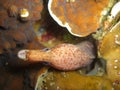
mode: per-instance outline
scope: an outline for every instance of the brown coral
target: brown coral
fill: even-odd
[[[9,16],[13,17],[17,17],[18,13],[18,9],[17,6],[13,5],[8,8],[8,12]]]
[[[47,88],[47,89],[52,90],[100,90],[102,89],[105,90],[103,89],[108,90],[112,90],[114,89],[111,82],[107,79],[103,77],[93,76],[84,76],[79,74],[78,72],[74,71],[63,72],[55,71],[56,70],[48,71],[48,73],[46,69],[46,73],[44,70],[44,74],[41,70],[42,74],[39,74],[39,77],[38,77],[36,85],[35,90],[43,90]],[[104,85],[103,83],[104,81]]]
[[[42,11],[43,5],[42,0],[35,0],[37,1],[31,0],[28,1],[24,0],[26,1],[16,0],[12,1],[8,0],[1,0],[0,3],[0,18],[1,16],[0,21],[0,36],[1,40],[0,43],[2,43],[2,45],[0,45],[0,49],[1,55],[4,51],[8,51],[12,49],[16,50],[20,48],[23,48],[27,46],[29,49],[29,44],[31,49],[33,47],[32,45],[36,45],[35,46],[38,45],[38,41],[34,40],[36,39],[36,36],[34,32],[34,25],[35,21],[40,19],[41,17],[39,16],[41,16],[40,12]],[[29,22],[21,22],[18,15],[19,15],[19,12],[23,9],[24,7],[24,9],[29,11]],[[32,44],[31,46],[31,42]],[[37,13],[34,13],[35,12]]]
[[[89,35],[91,33],[96,31],[99,26],[99,21],[101,14],[102,11],[104,7],[106,7],[109,1],[110,0],[98,0],[100,1],[94,0],[49,0],[48,7],[48,11],[49,9],[50,14],[55,20],[58,24],[62,26],[67,28],[71,34],[75,35],[76,36],[83,37]]]
[[[120,21],[110,30],[111,31],[107,33],[101,41],[99,45],[99,49],[101,57],[105,59],[107,63],[107,74],[108,78],[112,81],[114,86],[116,87],[114,88],[118,88],[115,90],[119,90],[120,86],[120,67],[119,69],[120,63],[120,43],[119,45],[120,39],[120,31],[119,33],[120,29]]]

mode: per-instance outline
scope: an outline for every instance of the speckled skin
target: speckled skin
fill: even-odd
[[[82,46],[77,47],[77,46],[70,44],[62,44],[57,46],[51,50],[52,56],[52,63],[51,63],[53,67],[55,67],[59,69],[66,70],[73,70],[78,68],[83,67],[91,63],[93,58],[94,58],[94,55],[91,55],[87,52],[81,48]],[[87,49],[91,50],[90,49],[89,47],[86,47],[88,45],[85,45],[85,47],[86,51]],[[85,44],[89,44],[90,46],[90,43],[85,43],[84,41],[84,45]]]
[[[74,70],[79,68],[84,67],[91,63],[95,57],[94,53],[93,52],[93,45],[89,42],[82,42],[82,43],[78,45],[68,44],[61,44],[56,46],[50,50],[46,52],[41,50],[31,50],[27,51],[26,55],[26,59],[30,61],[36,61],[40,62],[45,61],[43,62],[48,62],[51,64],[49,65],[57,69],[62,70]]]

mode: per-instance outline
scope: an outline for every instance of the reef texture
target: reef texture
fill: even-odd
[[[67,28],[70,33],[76,36],[83,37],[89,35],[89,34],[95,32],[99,27],[100,22],[99,24],[99,22],[102,10],[106,7],[107,7],[107,6],[109,2],[109,0],[49,0],[48,9],[50,13],[50,14],[56,22],[62,26]]]
[[[93,76],[83,76],[78,73],[79,72],[73,71],[67,72],[63,72],[52,70],[53,71],[48,71],[47,73],[47,71],[40,75],[39,75],[35,89],[36,90],[43,90],[47,89],[52,90],[102,90],[100,89],[105,90],[113,90],[112,83],[107,79],[103,77]],[[104,81],[104,85],[103,83]]]
[[[100,56],[106,60],[106,65],[107,63],[106,67],[107,73],[107,77],[112,81],[114,86],[115,86],[115,90],[119,90],[120,88],[120,20],[114,27],[113,26],[111,30],[110,28],[110,30],[103,38],[100,42],[99,47],[100,52]]]
[[[41,17],[41,13],[40,12],[42,11],[43,7],[43,1],[41,0],[22,0],[24,1],[16,0],[12,1],[8,0],[1,0],[0,2],[1,12],[5,12],[9,14],[8,15],[12,17],[13,16],[14,18],[15,14],[19,14],[19,12],[20,10],[25,8],[26,9],[29,11],[29,20],[31,20],[35,21],[40,19]],[[0,21],[8,22],[6,20],[9,19],[9,16],[8,18],[7,17],[5,21],[3,20]],[[3,15],[6,16],[6,14]]]
[[[6,71],[4,67],[4,69],[2,68],[0,68],[0,75],[1,73],[0,80],[1,80],[0,83],[0,89],[3,90],[15,90],[15,89],[19,90],[23,90],[23,82],[24,80],[23,73],[20,72],[19,74],[17,71],[17,74],[9,71]],[[19,88],[18,89],[18,87],[19,87]],[[30,88],[30,90],[31,90],[31,89]]]
[[[36,38],[36,36],[34,32],[34,24],[36,20],[40,20],[41,16],[41,14],[40,16],[43,6],[42,0],[23,0],[25,1],[17,0],[12,1],[8,0],[1,0],[0,3],[0,54],[2,54],[6,52],[10,52],[12,48],[12,51],[22,48],[33,48],[34,47],[38,48],[40,44],[38,42]],[[20,16],[20,12],[22,9],[26,9],[28,12],[28,16],[26,16],[27,20],[26,18],[27,21],[24,21]],[[25,12],[23,12],[23,15],[27,13]]]
[[[102,40],[98,41],[99,46],[98,50],[101,57],[105,59],[106,63],[105,62],[106,66],[101,65],[99,58],[97,58],[93,61],[96,56],[92,51],[94,49],[91,44],[81,44],[75,45],[67,44],[61,44],[50,49],[44,51],[36,36],[34,32],[34,25],[36,21],[41,19],[41,13],[44,3],[45,5],[44,9],[45,11],[41,21],[43,25],[42,28],[46,28],[53,29],[52,34],[53,36],[54,30],[60,32],[64,29],[59,26],[53,21],[48,12],[46,14],[47,1],[52,1],[52,7],[50,8],[55,15],[59,18],[63,25],[67,23],[71,27],[71,31],[73,35],[79,36],[83,37],[88,35],[93,32],[95,32],[98,27],[99,29],[99,20],[101,12],[107,5],[109,1],[113,1],[118,2],[118,0],[0,0],[0,89],[5,90],[35,90],[33,89],[40,90],[79,90],[79,89],[84,90],[119,90],[120,88],[120,57],[119,53],[120,53],[120,24],[114,23],[115,27],[112,28],[113,24],[107,26],[102,28],[110,28],[106,34],[106,30]],[[24,49],[31,51],[37,49],[41,54],[41,56],[36,53],[30,63],[26,61],[20,60],[17,56],[18,51]],[[35,61],[36,55],[38,55],[39,59],[36,59],[39,63],[40,58],[44,61],[48,59],[50,60],[54,60],[54,63],[58,64],[59,66],[53,64],[47,63],[47,64],[59,69],[57,70],[51,67],[47,68],[44,64],[38,63]],[[79,61],[79,58],[81,62],[73,65],[74,66],[80,65],[78,70],[74,70],[76,67],[73,70],[72,64],[69,66],[70,68],[61,68],[61,66],[68,67],[67,64],[68,60],[74,61]],[[79,40],[77,41],[86,40],[91,41],[92,37],[79,38],[81,39],[69,38],[74,41]],[[101,13],[106,16],[109,10]],[[55,35],[60,37],[64,35],[59,33]],[[61,70],[70,70],[70,69],[75,71],[62,71],[58,71]],[[48,55],[47,59],[45,59],[43,55]],[[55,62],[59,60],[63,60],[63,62]],[[68,36],[64,34],[68,41]],[[115,21],[119,21],[118,17]],[[9,67],[11,63],[13,67]],[[99,75],[96,73],[103,73]],[[111,9],[112,5],[108,8]],[[44,22],[43,18],[46,20]],[[85,67],[81,69],[80,67]],[[44,70],[40,69],[43,68]],[[48,15],[49,19],[47,17]]]
[[[41,19],[41,12],[43,8],[43,4],[42,0],[0,0],[0,89],[3,90],[28,90],[25,88],[31,87],[29,86],[26,87],[24,80],[25,82],[27,75],[24,79],[24,70],[20,71],[20,69],[17,70],[21,72],[14,71],[10,71],[7,69],[16,69],[10,67],[12,66],[16,67],[23,66],[23,62],[20,62],[16,55],[19,50],[24,48],[33,49],[41,49],[42,47],[42,46],[38,41],[34,31],[34,25],[36,21]],[[25,9],[29,12],[22,12],[22,14],[19,12],[24,9]],[[26,15],[26,16],[23,21],[23,17],[20,17],[20,15]],[[28,65],[28,64],[29,63],[25,64]],[[30,90],[32,89],[27,89]]]

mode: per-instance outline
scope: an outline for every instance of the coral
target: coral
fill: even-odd
[[[119,15],[120,17],[119,11],[116,7],[119,3],[117,5],[118,0],[0,0],[0,61],[0,89],[7,89],[12,90],[16,89],[20,90],[24,89],[25,90],[33,90],[34,88],[37,90],[42,90],[46,89],[53,90],[71,90],[69,89],[76,90],[80,90],[78,89],[85,90],[119,90],[120,86],[120,57],[119,53],[120,53],[120,29]],[[51,43],[55,43],[53,47],[49,49],[43,49],[44,47],[39,43],[40,41],[38,37],[40,37],[40,39],[49,43],[49,39],[53,39]],[[97,31],[96,38],[100,38],[97,44],[90,34]],[[38,31],[34,32],[34,25],[36,21],[40,24]],[[98,44],[99,46],[97,49],[99,54],[101,58],[97,58],[95,51]],[[59,44],[55,40],[59,38],[60,38],[61,42],[58,42],[63,44]],[[66,32],[67,28],[70,33],[68,36]],[[42,9],[46,10],[42,14]],[[86,42],[82,42],[84,39],[88,41]],[[77,44],[77,42],[81,42],[83,43]],[[41,70],[45,67],[45,71]],[[94,41],[92,43],[88,42],[89,41]],[[57,20],[55,23],[53,19]],[[61,26],[57,25],[58,22]],[[54,38],[52,35],[55,35],[55,39]],[[63,41],[61,39],[65,39],[65,41]],[[25,59],[26,61],[20,60]],[[44,4],[44,9],[42,8]],[[106,21],[108,21],[108,26]],[[93,44],[97,46],[92,46]],[[15,82],[20,81],[17,83]],[[66,42],[70,43],[65,43]]]
[[[103,77],[91,76],[83,76],[79,74],[79,73],[75,71],[66,72],[54,71],[56,70],[48,71],[46,69],[46,73],[44,70],[44,74],[42,71],[42,74],[38,76],[37,85],[36,83],[35,90],[42,90],[46,89],[53,90],[102,90],[100,89],[105,90],[113,90],[113,87],[111,82],[109,82],[111,81]],[[103,83],[104,81],[104,85]]]
[[[12,1],[6,0],[1,0],[0,3],[0,18],[1,16],[0,25],[0,37],[1,39],[0,43],[2,43],[1,47],[0,48],[0,53],[3,54],[7,52],[9,52],[15,50],[15,51],[21,48],[29,48],[29,44],[30,46],[30,48],[34,48],[34,45],[35,45],[35,46],[39,44],[40,45],[37,39],[36,40],[37,35],[36,37],[34,30],[34,25],[35,21],[40,19],[41,18],[41,14],[40,12],[42,11],[43,5],[42,0],[38,1],[39,0],[33,1],[35,0],[30,0],[28,4],[28,1],[24,1],[16,0]],[[22,22],[19,16],[21,10],[23,10],[24,9],[29,11],[29,21],[27,22]],[[32,42],[32,45],[31,44]],[[34,44],[33,43],[36,43]]]
[[[110,0],[102,0],[98,1],[92,0],[68,0],[70,1],[66,0],[60,0],[62,1],[54,0],[49,0],[48,7],[49,12],[50,14],[57,23],[62,26],[67,28],[69,32],[73,35],[77,36],[82,37],[86,36],[96,31],[99,27],[99,18],[100,20],[102,10],[106,7],[109,1]]]
[[[22,90],[24,85],[23,84],[23,79],[24,81],[23,74],[24,73],[20,72],[17,74],[13,73],[10,71],[6,71],[5,68],[1,68],[0,66],[0,75],[1,73],[0,80],[1,80],[0,83],[0,89],[2,90],[6,90],[4,89],[8,90],[12,90],[17,89],[18,90]]]
[[[120,43],[119,45],[120,39],[120,31],[119,33],[120,29],[120,21],[117,23],[116,24],[113,28],[112,26],[112,30],[111,28],[110,32],[108,32],[100,42],[99,47],[100,56],[106,60],[107,68],[106,66],[107,73],[107,77],[112,81],[114,86],[115,86],[116,89],[115,90],[119,89],[120,87],[120,83],[119,85],[120,81],[120,67],[119,69],[120,63],[120,54],[119,56],[120,52]]]
[[[17,17],[18,15],[18,10],[17,6],[13,5],[8,8],[8,12],[9,16],[13,17]]]

